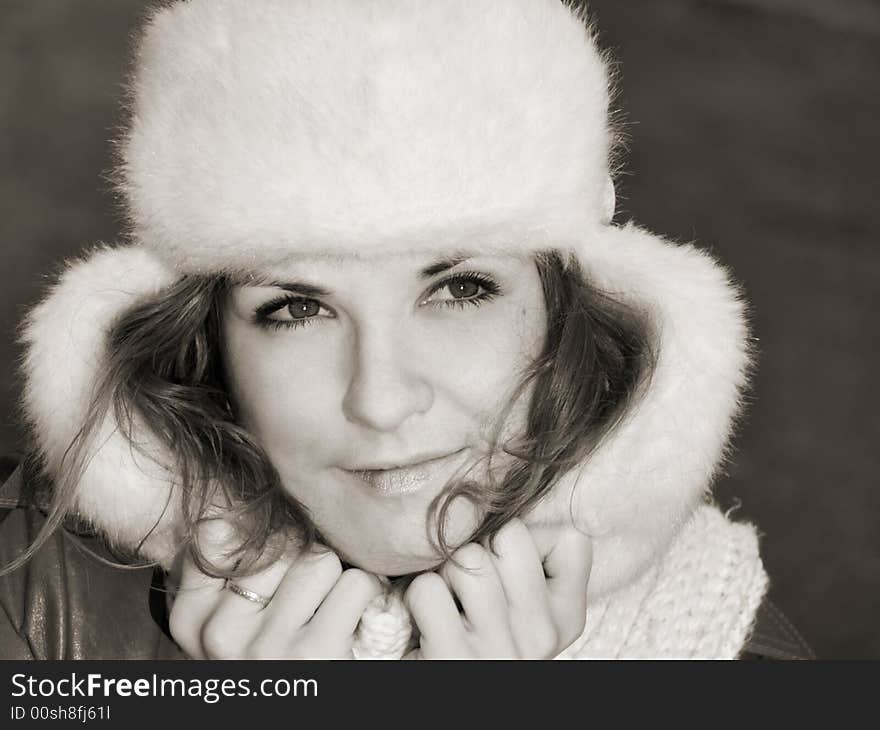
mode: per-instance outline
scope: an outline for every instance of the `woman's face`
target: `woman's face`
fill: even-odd
[[[532,257],[409,254],[383,257],[304,258],[231,290],[224,315],[225,364],[234,401],[241,419],[268,454],[286,490],[307,508],[326,541],[348,562],[378,574],[395,575],[428,569],[439,561],[429,539],[428,506],[451,478],[486,455],[501,411],[509,402],[524,370],[541,349],[546,328],[543,291],[536,265]],[[473,507],[460,498],[452,504],[446,533],[452,545],[465,539],[480,520]],[[523,431],[529,393],[524,394],[503,426],[502,440]],[[470,476],[486,475],[481,465]]]

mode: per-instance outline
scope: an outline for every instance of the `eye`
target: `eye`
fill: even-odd
[[[500,287],[492,278],[484,274],[475,272],[468,272],[455,275],[443,280],[433,287],[423,299],[421,303],[430,305],[462,307],[469,305],[478,306],[484,302],[489,301],[500,293]]]
[[[255,317],[256,324],[266,327],[304,327],[322,319],[336,317],[333,313],[317,300],[312,298],[297,296],[286,296],[266,303],[257,310]]]

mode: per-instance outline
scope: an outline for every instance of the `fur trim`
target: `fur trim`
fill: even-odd
[[[584,22],[559,0],[445,0],[441,2],[318,0],[192,0],[159,10],[148,25],[138,53],[138,71],[132,82],[132,125],[121,149],[120,187],[128,202],[136,236],[180,271],[242,270],[261,262],[277,263],[292,253],[375,252],[477,248],[482,251],[571,246],[602,220],[606,207],[609,148],[607,71]]]
[[[99,247],[87,258],[72,262],[42,302],[31,311],[24,322],[21,339],[25,346],[23,406],[47,473],[57,482],[70,465],[65,462],[67,451],[81,429],[105,363],[106,336],[115,319],[128,308],[171,284],[176,276],[148,252],[136,247]],[[76,494],[75,508],[118,546],[131,549],[141,546],[141,555],[168,563],[178,543],[173,533],[177,522],[169,476],[160,465],[168,462],[151,446],[148,432],[141,427],[136,438],[144,453],[138,452],[118,430],[111,414],[107,416],[93,441]]]
[[[706,254],[690,245],[675,245],[630,224],[622,228],[610,227],[580,248],[577,254],[590,280],[602,290],[640,310],[650,323],[656,364],[652,378],[623,421],[600,446],[583,467],[568,474],[531,516],[537,521],[558,522],[572,515],[594,538],[590,596],[598,597],[630,581],[649,565],[652,557],[661,554],[707,492],[723,455],[746,382],[750,363],[744,303],[722,267]]]

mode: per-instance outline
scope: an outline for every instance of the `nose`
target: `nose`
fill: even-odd
[[[397,321],[389,321],[383,324],[356,329],[353,337],[351,357],[352,369],[347,390],[343,399],[343,412],[348,420],[377,431],[391,432],[397,429],[412,415],[427,412],[433,404],[434,391],[430,381],[428,364],[423,362],[408,345]]]

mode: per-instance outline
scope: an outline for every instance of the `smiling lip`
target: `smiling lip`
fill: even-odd
[[[462,449],[441,456],[430,458],[403,466],[385,469],[345,470],[349,474],[353,475],[369,488],[383,495],[393,496],[409,494],[417,491],[427,484],[457,456],[461,454]]]

